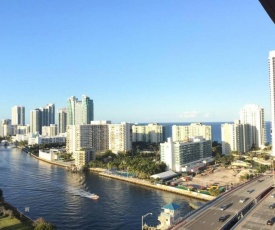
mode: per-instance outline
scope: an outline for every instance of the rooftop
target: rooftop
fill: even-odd
[[[178,210],[181,206],[174,203],[171,203],[167,205],[161,208],[165,209],[174,210]]]

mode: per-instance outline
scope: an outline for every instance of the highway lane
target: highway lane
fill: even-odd
[[[273,219],[274,221],[275,215],[275,208],[270,210],[269,205],[275,203],[275,198],[271,197],[271,194],[275,194],[275,190],[273,190],[265,197],[264,197],[262,201],[249,213],[233,228],[232,229],[236,230],[240,230],[247,229],[254,230],[275,229],[275,224],[272,225],[274,226],[267,225],[267,220],[269,219]]]
[[[269,187],[273,185],[273,177],[265,176],[261,178],[262,182],[258,182],[258,180],[253,181],[245,184],[241,187],[233,191],[226,196],[217,201],[205,210],[199,214],[195,214],[195,215],[188,218],[187,223],[184,224],[182,223],[172,228],[173,229],[182,229],[197,230],[201,230],[202,225],[204,229],[219,229],[236,214],[253,200],[257,197]],[[227,214],[227,219],[223,222],[219,222],[219,218]],[[227,207],[224,211],[220,210],[221,205],[227,205]],[[244,203],[239,202],[242,197],[246,199]],[[248,190],[252,190],[252,192],[247,192]]]

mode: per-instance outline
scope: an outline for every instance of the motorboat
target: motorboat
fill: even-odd
[[[99,196],[95,194],[91,194],[91,195],[86,196],[91,199],[97,200],[99,197]]]

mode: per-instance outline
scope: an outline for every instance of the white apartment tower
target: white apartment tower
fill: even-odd
[[[109,129],[109,148],[113,153],[124,152],[125,152],[131,149],[132,147],[131,129],[131,125],[129,123],[123,122],[120,124],[110,124],[108,125]]]
[[[237,151],[241,153],[243,153],[249,151],[251,147],[251,142],[249,137],[249,133],[248,131],[250,126],[247,124],[242,124],[239,120],[235,120],[234,124],[226,123],[221,125],[221,129],[222,149],[222,154],[227,155],[228,155],[233,151]]]
[[[211,140],[212,142],[212,131],[211,126],[207,126],[202,124],[203,123],[192,123],[188,126],[180,125],[173,125],[172,128],[172,137],[173,141],[185,141],[189,139],[189,137],[200,136],[201,136],[207,140]]]
[[[23,106],[16,106],[12,107],[12,125],[25,125],[25,107]]]
[[[266,140],[266,134],[265,123],[264,114],[264,110],[262,107],[261,109],[259,105],[252,104],[248,104],[243,107],[240,111],[240,122],[243,124],[248,124],[249,126],[248,133],[246,133],[246,134],[250,140],[251,145],[250,148],[254,147],[258,148],[262,148],[265,146]]]
[[[275,142],[275,135],[273,135],[273,132],[275,132],[275,50],[269,52],[269,59],[268,57],[269,65],[269,74],[270,92],[271,111],[271,138],[272,146]],[[273,147],[272,150],[272,155],[275,156],[275,147]]]

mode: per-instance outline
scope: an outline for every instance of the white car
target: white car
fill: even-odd
[[[246,200],[246,198],[241,198],[239,201],[240,203],[244,203]]]
[[[275,194],[272,194],[271,197],[274,198],[275,198]]]

